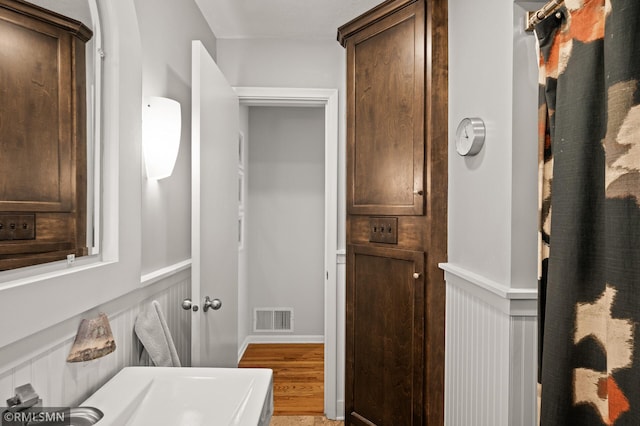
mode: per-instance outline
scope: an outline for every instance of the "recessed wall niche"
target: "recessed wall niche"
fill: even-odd
[[[80,22],[21,0],[0,0],[0,96],[3,100],[0,104],[0,271],[64,259],[70,254],[82,256],[87,254],[86,221],[87,174],[86,43],[92,36],[92,31]]]

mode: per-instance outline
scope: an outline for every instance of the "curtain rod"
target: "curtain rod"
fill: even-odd
[[[549,0],[543,7],[536,11],[531,11],[527,12],[527,24],[526,31],[533,31],[536,25],[547,17],[554,13],[564,4],[564,0]]]

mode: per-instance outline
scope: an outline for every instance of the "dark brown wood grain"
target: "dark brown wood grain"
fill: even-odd
[[[373,24],[385,18],[389,15],[395,12],[404,6],[415,2],[418,0],[387,0],[362,15],[343,25],[338,30],[338,34],[337,38],[339,43],[344,47],[346,47],[346,43],[348,38],[361,31],[368,26]]]
[[[426,299],[425,378],[426,391],[424,408],[426,425],[444,425],[444,393],[445,327],[445,284],[443,272],[437,265],[447,261],[448,138],[448,0],[431,0],[427,3],[426,24],[426,57],[431,59],[427,62],[427,83],[425,139],[425,193],[427,200],[426,206],[425,245],[429,260],[425,270],[427,285]]]
[[[348,82],[348,92],[353,94],[347,100],[348,117],[353,117],[348,127],[347,160],[348,187],[347,192],[347,210],[351,214],[421,215],[424,207],[423,184],[424,150],[424,11],[421,3],[414,3],[357,33],[347,40]]]
[[[437,265],[447,260],[447,180],[448,112],[447,0],[423,1],[396,1],[386,2],[340,28],[338,38],[347,50],[347,212],[346,373],[345,412],[347,425],[444,425],[444,368],[445,288],[443,272]],[[370,241],[371,217],[397,216],[397,245]],[[411,296],[402,284],[417,272],[420,290]],[[425,260],[408,265],[407,260],[400,260],[397,253],[411,253]],[[413,178],[410,201],[407,176],[412,173]],[[386,368],[390,363],[398,368]]]
[[[424,216],[398,216],[398,243],[394,246],[397,248],[422,251],[425,245],[426,235],[422,232],[424,224]],[[370,216],[351,215],[348,224],[348,228],[350,236],[349,241],[353,244],[369,244],[373,246],[384,247],[388,245],[375,243],[369,241],[369,221]]]
[[[47,26],[51,26],[59,28],[72,35],[84,43],[90,40],[93,35],[92,31],[81,22],[28,2],[21,0],[1,0],[0,5],[5,10],[13,12],[12,16],[16,19],[20,15],[22,15],[32,22],[39,21],[45,22]]]
[[[424,266],[424,253],[420,252],[369,246],[351,245],[348,249],[350,269],[348,295],[349,301],[347,315],[347,341],[352,343],[349,349],[347,392],[351,396],[346,417],[366,420],[377,425],[422,425],[423,385],[424,297],[424,280],[422,276],[414,278],[415,271],[422,271]]]
[[[85,43],[92,35],[90,30],[79,22],[19,0],[0,0],[0,148],[0,213],[16,213],[23,212],[35,214],[35,238],[28,241],[0,241],[0,253],[3,257],[0,270],[63,259],[69,254],[86,255],[86,187],[87,183],[86,134],[86,92]]]

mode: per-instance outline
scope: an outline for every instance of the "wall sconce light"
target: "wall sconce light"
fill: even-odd
[[[142,138],[143,152],[145,160],[146,172],[148,179],[158,180],[171,175],[178,155],[181,133],[181,110],[180,103],[174,100],[162,97],[149,97],[143,105],[142,126]]]

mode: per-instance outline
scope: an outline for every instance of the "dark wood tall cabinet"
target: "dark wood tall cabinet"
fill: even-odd
[[[444,421],[444,352],[445,288],[443,274],[437,264],[446,261],[447,224],[447,68],[447,0],[389,0],[338,29],[338,40],[347,50],[347,214],[346,387],[345,413],[347,425],[442,425]]]
[[[92,36],[91,30],[79,22],[20,0],[0,0],[0,270],[8,269],[63,259],[69,254],[79,256],[87,254],[86,233],[86,180],[87,172],[86,149],[86,91],[85,44]]]

